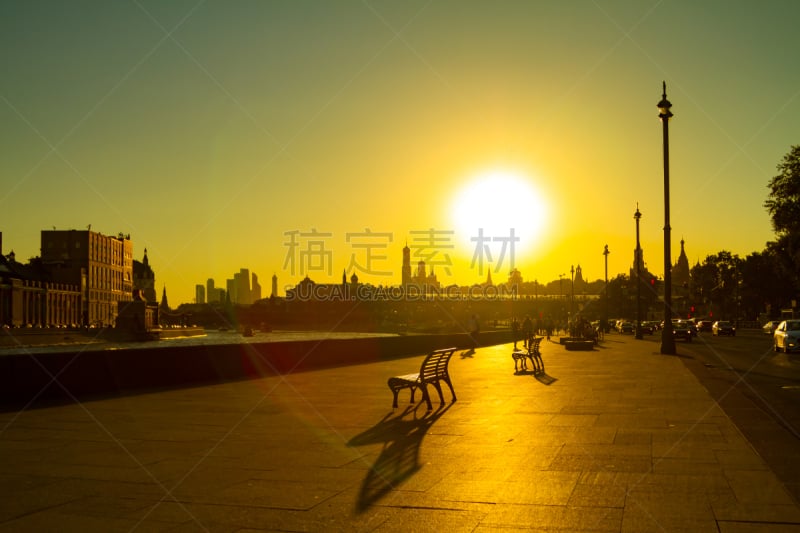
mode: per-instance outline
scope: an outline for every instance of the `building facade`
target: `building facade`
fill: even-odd
[[[133,292],[133,246],[129,236],[121,234],[117,236],[108,236],[89,230],[43,230],[41,234],[41,258],[43,266],[50,271],[54,282],[64,283],[72,285],[80,285],[82,294],[82,323],[87,325],[110,326],[115,324],[118,311],[118,302],[132,301]]]
[[[36,327],[55,326],[79,326],[82,322],[82,298],[81,283],[73,284],[54,282],[42,267],[40,263],[25,265],[17,262],[13,251],[7,256],[3,255],[0,247],[0,325],[15,327],[32,326]]]

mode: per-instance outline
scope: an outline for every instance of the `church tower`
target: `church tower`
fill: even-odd
[[[132,268],[133,284],[133,289],[138,290],[145,300],[149,303],[157,303],[157,295],[155,287],[155,276],[154,272],[150,266],[146,247],[142,261],[133,260]]]
[[[410,253],[410,249],[406,244],[403,249],[403,258],[401,274],[401,283],[403,287],[407,287],[411,282],[411,270]]]
[[[684,247],[685,242],[682,238],[681,242],[681,250],[676,264],[672,268],[671,273],[674,286],[683,287],[687,287],[690,280],[690,270],[687,256],[686,255]]]

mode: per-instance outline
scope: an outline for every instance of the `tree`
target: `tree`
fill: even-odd
[[[741,288],[742,316],[748,319],[757,319],[760,313],[769,310],[770,316],[777,316],[777,312],[785,302],[786,294],[785,290],[786,282],[782,269],[777,259],[771,251],[768,249],[763,252],[755,252],[747,256],[742,265],[741,275],[742,283]]]
[[[776,258],[789,285],[788,290],[784,292],[792,298],[800,288],[800,145],[795,145],[784,157],[782,162],[777,167],[779,174],[771,179],[769,184],[770,192],[764,205],[772,219],[772,225],[777,237],[775,243],[768,243],[768,251]]]
[[[795,145],[784,157],[782,162],[777,165],[778,175],[773,177],[769,184],[770,192],[764,205],[772,218],[772,226],[778,236],[789,234],[800,235],[800,145]]]
[[[739,281],[742,261],[738,256],[726,251],[721,251],[714,255],[709,255],[702,264],[697,265],[691,269],[691,277],[694,283],[694,290],[704,305],[705,311],[710,313],[715,312],[715,316],[722,315],[723,318],[738,318],[738,300],[740,288]]]

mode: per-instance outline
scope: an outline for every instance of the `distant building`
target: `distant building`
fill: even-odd
[[[41,235],[41,264],[50,271],[54,282],[81,286],[84,323],[110,326],[115,323],[119,302],[131,301],[133,294],[133,246],[129,236],[119,235],[115,237],[88,230],[42,230]]]
[[[681,238],[681,250],[677,262],[673,265],[671,270],[672,282],[672,291],[673,307],[680,311],[682,315],[687,315],[690,310],[691,298],[690,293],[691,289],[690,284],[690,269],[684,246],[685,242]]]
[[[215,288],[215,283],[212,278],[208,278],[206,285],[206,292],[208,304],[209,303],[219,302],[220,300],[219,290]]]
[[[402,251],[403,255],[402,259],[401,280],[401,284],[404,288],[408,286],[411,282],[411,268],[410,249],[406,244]]]
[[[250,300],[249,304],[261,299],[261,295],[262,291],[261,286],[258,282],[258,277],[254,272],[251,275]]]
[[[133,289],[138,291],[147,303],[157,303],[157,296],[155,288],[155,276],[154,272],[150,266],[147,254],[147,250],[145,247],[144,252],[143,260],[140,262],[136,260],[133,261]]]
[[[75,284],[53,282],[49,273],[42,266],[40,261],[35,264],[23,265],[17,262],[13,251],[6,256],[2,254],[2,238],[0,233],[0,324],[7,326],[73,326],[80,325],[82,321],[82,298],[81,283]]]
[[[307,276],[294,287],[286,289],[286,299],[290,301],[345,301],[355,297],[357,293],[358,278],[354,273],[349,284],[345,273],[343,271],[342,283],[316,283]]]
[[[197,284],[195,287],[195,303],[200,304],[206,304],[205,290],[205,286],[201,284]]]
[[[573,287],[574,293],[579,294],[585,291],[586,287],[586,282],[583,277],[582,272],[582,268],[579,264],[575,268],[574,274]]]
[[[672,282],[677,287],[683,287],[687,288],[690,281],[690,269],[688,259],[686,255],[684,246],[686,242],[682,239],[680,242],[681,246],[681,252],[675,265],[671,268]]]
[[[171,310],[168,303],[167,295],[166,291],[166,287],[164,286],[163,288],[161,300],[159,304],[159,312],[162,312],[167,313]]]
[[[278,297],[278,279],[276,274],[273,274],[272,279],[271,293],[271,297],[276,298]]]
[[[232,300],[234,303],[247,305],[252,303],[250,280],[250,274],[248,269],[242,268],[239,272],[234,274],[234,291]]]
[[[638,261],[639,275],[641,276],[641,280],[645,281],[657,278],[654,274],[650,273],[643,258],[643,249],[639,248],[639,254],[637,254],[637,250],[634,248],[634,257],[633,264],[629,272],[629,277],[631,280],[635,280],[637,276],[637,263]]]

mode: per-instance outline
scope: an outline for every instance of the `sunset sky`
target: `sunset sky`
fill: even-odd
[[[343,270],[373,284],[399,285],[402,248],[408,242],[417,260],[426,256],[443,284],[482,282],[491,269],[493,281],[505,281],[512,266],[527,280],[552,281],[579,264],[588,280],[604,278],[603,245],[609,244],[609,277],[628,271],[634,258],[636,205],[641,211],[641,241],[648,270],[663,275],[663,203],[662,128],[657,115],[664,80],[674,116],[670,123],[672,252],[676,260],[683,237],[691,265],[722,249],[743,256],[762,249],[774,236],[763,203],[778,162],[800,139],[799,1],[782,1],[412,1],[17,1],[0,2],[0,139],[3,149],[0,183],[0,223],[4,255],[13,250],[22,261],[39,254],[40,230],[56,228],[131,234],[137,260],[147,247],[159,294],[165,285],[171,305],[194,300],[194,285],[213,277],[219,287],[243,266],[258,274],[266,297],[275,273],[282,288],[308,276],[318,282],[339,281]],[[511,229],[519,240],[511,251]]]

